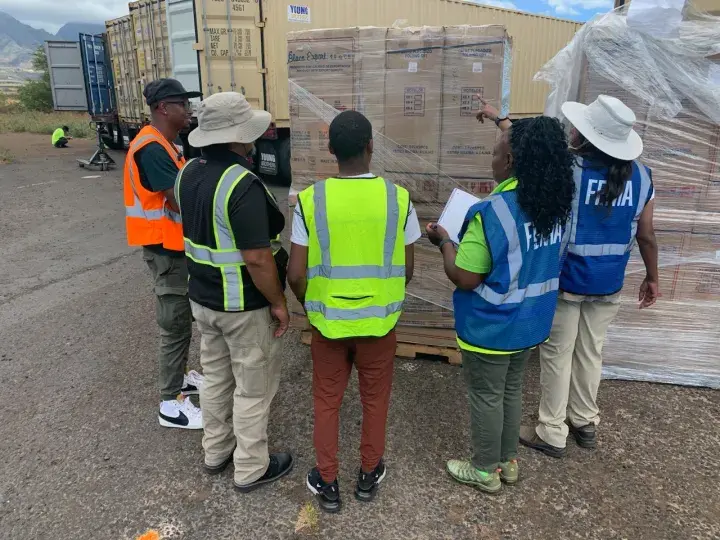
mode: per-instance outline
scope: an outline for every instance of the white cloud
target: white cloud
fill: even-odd
[[[581,11],[611,10],[614,4],[613,0],[547,0],[547,4],[552,8],[557,15],[579,15]]]
[[[480,4],[503,8],[508,9],[518,10],[519,9],[516,4],[511,1],[505,0],[469,0],[475,3]]]
[[[105,0],[101,2],[96,0],[26,0],[18,2],[17,0],[0,0],[0,11],[4,11],[22,22],[54,33],[64,24],[68,22],[101,22],[124,15],[128,13],[128,0]]]

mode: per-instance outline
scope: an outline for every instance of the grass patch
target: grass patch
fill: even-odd
[[[14,159],[14,157],[10,151],[8,149],[0,147],[0,164],[9,164],[13,163]]]
[[[55,129],[67,125],[70,129],[70,135],[75,138],[88,138],[95,137],[95,131],[94,126],[90,124],[90,117],[85,113],[62,112],[45,113],[25,110],[0,112],[0,133],[31,133],[42,134],[50,136]]]

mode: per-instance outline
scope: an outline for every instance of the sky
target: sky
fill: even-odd
[[[101,22],[127,14],[129,0],[0,0],[0,11],[4,11],[26,24],[55,33],[65,22]],[[613,0],[473,0],[481,3],[556,17],[585,21],[597,13],[609,11],[613,5]],[[301,4],[303,0],[292,0]]]

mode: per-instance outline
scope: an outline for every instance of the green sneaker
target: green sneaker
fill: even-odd
[[[515,459],[505,462],[501,462],[499,465],[499,472],[500,480],[508,485],[512,485],[517,483],[519,476],[519,472],[517,460]]]
[[[461,483],[472,486],[486,493],[497,493],[501,490],[502,486],[499,473],[497,471],[493,473],[489,473],[479,470],[468,461],[462,460],[449,460],[446,466],[448,472],[455,480]]]

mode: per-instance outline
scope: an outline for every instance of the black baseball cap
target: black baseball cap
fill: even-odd
[[[143,94],[146,100],[146,104],[150,106],[173,97],[177,98],[188,99],[202,97],[202,93],[197,91],[187,91],[180,82],[175,79],[169,78],[165,78],[152,81],[146,85]]]

